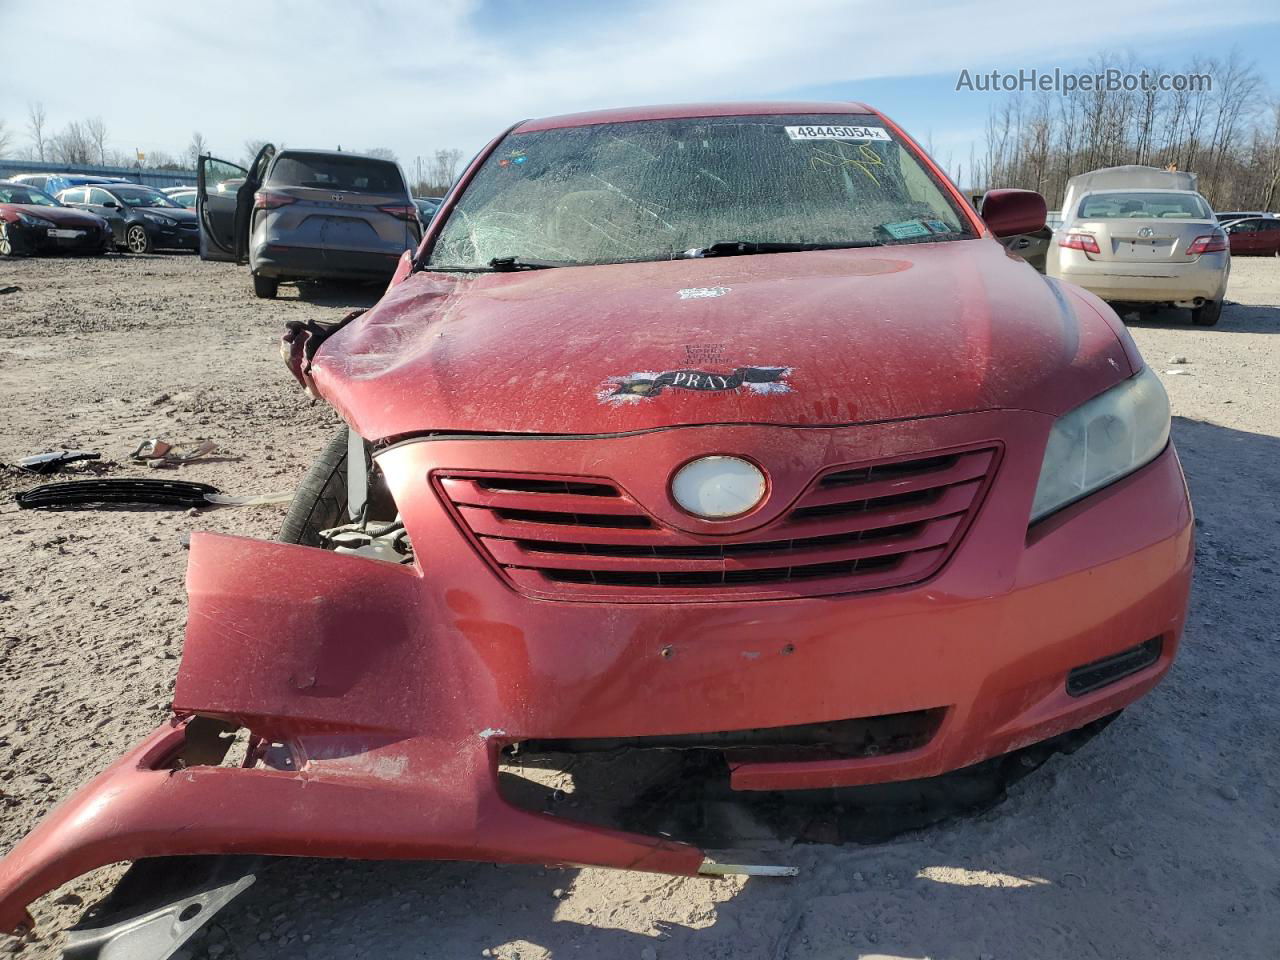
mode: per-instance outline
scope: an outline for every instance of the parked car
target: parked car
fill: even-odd
[[[1245,217],[1244,218],[1220,224],[1228,239],[1230,251],[1233,256],[1244,255],[1257,255],[1280,256],[1280,219],[1272,217]]]
[[[1265,211],[1234,211],[1230,212],[1218,212],[1214,214],[1219,223],[1224,224],[1228,222],[1248,218],[1276,218],[1278,214]]]
[[[281,280],[318,279],[388,279],[403,252],[418,245],[422,228],[399,165],[385,160],[340,152],[292,149],[280,151],[268,143],[248,169],[208,156],[199,158],[197,209],[200,220],[202,258],[249,263],[257,297],[275,298]],[[234,191],[218,188],[239,181]]]
[[[1192,513],[1170,434],[1169,400],[1118,317],[1091,294],[1026,270],[995,241],[1043,226],[1045,201],[1029,191],[991,190],[979,216],[914,142],[874,109],[846,102],[637,108],[518,122],[463,173],[417,254],[404,256],[381,303],[334,325],[292,322],[284,344],[293,374],[348,421],[300,485],[278,541],[196,532],[190,541],[188,632],[169,719],[15,846],[0,871],[0,929],[18,926],[29,900],[104,862],[220,852],[588,864],[683,874],[735,872],[677,837],[620,832],[546,813],[542,794],[503,789],[497,767],[514,753],[550,770],[584,752],[702,751],[738,790],[819,791],[968,770],[968,778],[1008,777],[1085,738],[1166,675],[1185,621],[1194,549]],[[248,727],[249,760],[220,765],[237,727]]]
[[[90,184],[117,183],[131,182],[121,178],[90,175],[51,173],[39,173],[37,174],[23,174],[10,178],[12,182],[19,182],[35,186],[51,196],[55,196],[62,191],[72,187]]]
[[[1227,239],[1206,200],[1192,187],[1192,175],[1141,167],[1122,167],[1082,175],[1069,181],[1063,222],[1048,253],[1047,273],[1085,288],[1120,309],[1146,311],[1162,305],[1190,308],[1195,325],[1214,326],[1220,318],[1230,267]]]
[[[195,214],[154,188],[133,184],[97,184],[63,191],[58,198],[67,205],[91,211],[106,219],[112,225],[116,244],[136,254],[148,253],[155,249],[179,249],[194,250],[198,249],[199,235]]]
[[[23,182],[0,181],[0,256],[20,256],[53,251],[98,254],[106,253],[113,246],[110,226],[103,218],[69,208],[35,187]]]
[[[424,198],[414,197],[413,202],[418,211],[420,221],[424,229],[428,226],[431,220],[439,210],[441,206],[443,198],[438,197]]]
[[[194,209],[196,201],[196,188],[188,186],[163,188],[162,192],[187,209]]]

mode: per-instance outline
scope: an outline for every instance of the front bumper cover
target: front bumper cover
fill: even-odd
[[[1182,474],[1172,448],[1133,475],[1025,531],[1037,461],[1013,457],[997,477],[987,506],[949,566],[927,583],[871,594],[764,602],[608,605],[532,600],[503,587],[433,499],[422,495],[433,457],[482,455],[482,441],[462,441],[446,455],[446,444],[409,443],[382,456],[408,524],[432,545],[427,571],[297,546],[204,533],[192,537],[188,582],[190,616],[174,702],[175,718],[54,811],[0,863],[0,930],[17,931],[29,923],[26,904],[77,875],[110,862],[166,855],[245,853],[383,859],[433,858],[611,866],[692,875],[703,866],[704,852],[683,844],[580,824],[513,806],[498,793],[497,764],[501,747],[524,739],[629,736],[737,730],[938,708],[946,714],[926,745],[890,755],[734,764],[732,786],[752,790],[811,789],[933,776],[1072,730],[1131,703],[1156,684],[1172,662],[1185,614],[1191,567],[1193,527]],[[246,728],[263,744],[277,744],[272,766],[179,765],[194,715]],[[1078,698],[1065,690],[1070,670],[1156,636],[1163,640],[1155,665]],[[1042,449],[1047,417],[1002,415],[1011,444]],[[541,455],[593,456],[590,445],[540,440]],[[989,436],[987,417],[974,415],[974,436]]]

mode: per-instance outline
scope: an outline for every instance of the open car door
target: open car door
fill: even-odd
[[[200,234],[200,255],[202,259],[239,262],[246,262],[248,252],[248,235],[254,195],[264,178],[266,169],[276,152],[274,145],[267,144],[259,152],[249,169],[207,155],[199,157],[196,205]]]

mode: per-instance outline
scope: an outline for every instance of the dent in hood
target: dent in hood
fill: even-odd
[[[1102,315],[1069,287],[1047,279],[988,239],[907,246],[551,269],[518,273],[414,274],[388,292],[378,305],[324,343],[311,369],[317,388],[366,438],[382,438],[429,430],[555,434],[598,434],[707,423],[848,424],[999,408],[1027,409],[1058,415],[1134,372],[1120,339]]]

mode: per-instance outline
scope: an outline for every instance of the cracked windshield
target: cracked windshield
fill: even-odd
[[[695,256],[718,243],[861,246],[957,239],[973,236],[955,207],[918,159],[876,117],[844,116],[767,116],[673,119],[572,127],[510,135],[488,159],[454,209],[431,256],[430,266],[439,269],[486,269],[503,258],[571,265]]]

